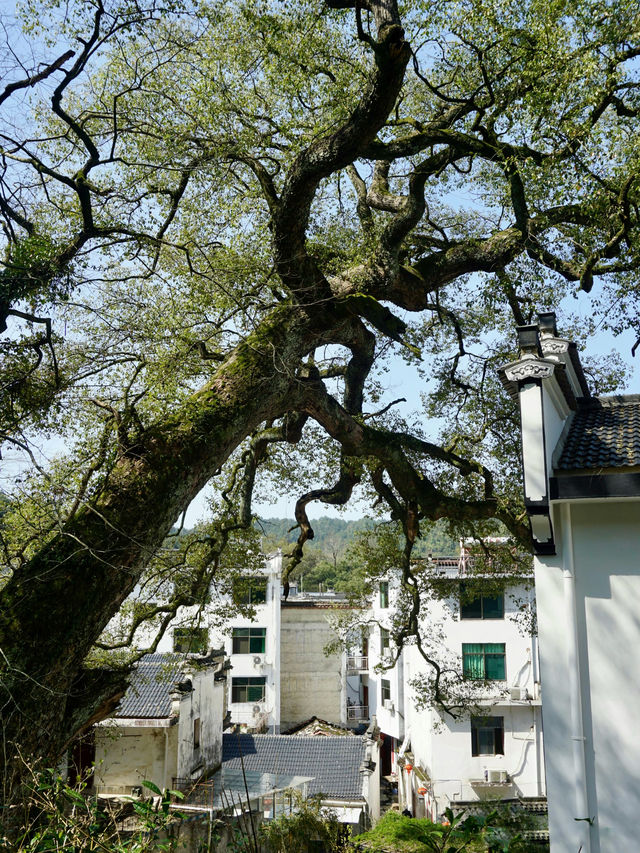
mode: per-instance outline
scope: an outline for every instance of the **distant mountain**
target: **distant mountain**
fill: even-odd
[[[375,524],[374,519],[366,518],[348,521],[338,518],[324,516],[311,521],[316,538],[309,545],[330,555],[334,552],[341,556],[359,532],[372,529]],[[436,555],[452,555],[458,553],[458,542],[448,534],[445,522],[437,522],[424,533],[415,550],[416,556],[423,556],[430,552]],[[274,546],[281,543],[292,543],[297,539],[298,529],[290,530],[295,527],[294,519],[272,518],[264,518],[257,521],[257,527],[263,534],[267,542],[272,542]]]

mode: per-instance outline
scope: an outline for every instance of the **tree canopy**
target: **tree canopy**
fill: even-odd
[[[119,672],[84,664],[109,620],[153,561],[189,568],[174,605],[204,590],[251,522],[251,497],[273,488],[296,494],[299,537],[291,565],[314,534],[305,509],[312,500],[341,506],[357,490],[399,521],[406,537],[405,571],[423,522],[447,518],[472,536],[500,527],[526,547],[530,536],[519,497],[517,428],[513,406],[498,389],[494,366],[512,357],[513,327],[563,303],[562,329],[582,341],[602,326],[618,332],[637,323],[639,42],[640,16],[635,3],[598,0],[361,0],[78,1],[28,0],[4,29],[13,40],[2,55],[0,208],[5,254],[0,279],[3,396],[0,431],[6,454],[24,453],[32,463],[11,487],[1,533],[6,573],[0,604],[2,708],[9,783],[15,748],[54,759],[74,735],[111,709],[123,691]],[[168,562],[164,538],[202,488],[212,481],[218,490],[211,523],[194,533]],[[415,378],[407,395],[422,401],[412,414],[383,394],[394,360],[403,359]],[[64,441],[67,452],[45,466],[35,447],[44,435]],[[576,324],[568,296],[591,293],[593,319]],[[621,369],[614,359],[593,375],[602,391],[615,386]]]

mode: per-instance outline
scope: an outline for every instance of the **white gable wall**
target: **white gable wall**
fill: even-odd
[[[639,506],[637,501],[582,501],[572,503],[564,515],[554,512],[558,555],[536,559],[536,583],[539,606],[541,667],[545,688],[544,706],[549,790],[549,813],[553,853],[576,850],[587,834],[591,853],[608,853],[613,850],[630,851],[638,850],[638,799],[635,794],[640,764],[640,743],[636,735],[640,700],[637,659],[640,648],[640,544]],[[571,708],[571,645],[564,616],[563,569],[574,563],[580,689],[585,749],[587,814],[576,814],[581,803]],[[588,822],[575,819],[597,815],[598,821],[590,830]]]
[[[198,778],[204,771],[213,772],[220,767],[222,760],[222,727],[225,710],[225,700],[226,680],[216,681],[211,670],[194,673],[191,677],[193,690],[181,696],[179,706],[178,731],[177,776],[181,778]],[[194,745],[195,720],[199,721],[199,746]]]

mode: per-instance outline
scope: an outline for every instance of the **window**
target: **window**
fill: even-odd
[[[382,628],[380,630],[380,654],[383,655],[390,647],[390,630]]]
[[[208,629],[204,627],[184,627],[173,629],[173,651],[179,653],[201,653],[206,652],[208,646],[209,634]]]
[[[195,718],[193,722],[193,744],[194,750],[199,749],[200,745],[200,718]]]
[[[504,618],[504,593],[490,596],[480,594],[472,597],[468,594],[464,584],[460,585],[460,619],[500,619]]]
[[[389,585],[388,581],[382,581],[379,585],[380,604],[380,608],[389,608]]]
[[[385,701],[391,699],[391,688],[390,681],[386,679],[381,679],[381,702],[384,704]]]
[[[462,649],[464,678],[488,680],[506,680],[505,655],[505,644],[486,644],[463,644]]]
[[[248,627],[246,628],[234,628],[232,635],[232,654],[239,654],[264,653],[266,644],[266,628],[254,627]]]
[[[234,581],[233,588],[233,597],[236,604],[254,605],[264,604],[266,602],[267,590],[267,577],[256,577],[254,578],[239,578]]]
[[[265,696],[266,677],[238,677],[232,679],[232,702],[236,703],[249,702],[258,702],[264,700]]]
[[[481,717],[471,716],[471,725],[472,756],[489,755],[504,755],[504,718],[501,716],[491,716]]]

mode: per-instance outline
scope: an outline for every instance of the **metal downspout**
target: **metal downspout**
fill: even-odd
[[[566,549],[563,564],[563,581],[565,612],[568,628],[568,640],[567,644],[571,721],[571,734],[574,770],[575,776],[576,814],[574,818],[577,823],[582,853],[590,853],[590,831],[585,752],[585,740],[583,722],[582,686],[581,682],[576,593],[573,542],[571,523],[571,508],[569,503],[565,503],[562,507]]]

